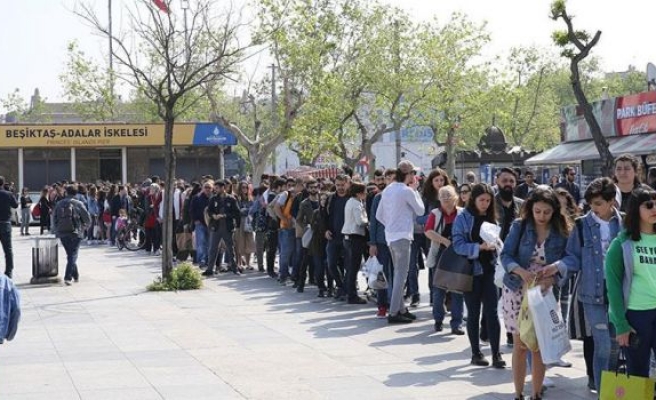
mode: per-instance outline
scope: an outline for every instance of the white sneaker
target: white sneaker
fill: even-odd
[[[556,387],[555,382],[549,378],[545,376],[544,380],[543,381],[543,386],[548,387]]]

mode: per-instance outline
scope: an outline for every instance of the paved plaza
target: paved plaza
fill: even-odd
[[[46,399],[51,400],[87,399],[91,400],[210,399],[304,399],[411,399],[488,400],[513,398],[511,370],[471,367],[467,337],[435,333],[426,294],[417,310],[419,320],[411,325],[389,326],[385,320],[375,319],[375,305],[354,306],[329,299],[317,299],[315,287],[306,287],[306,293],[298,294],[290,287],[283,288],[265,274],[249,273],[239,277],[227,273],[206,281],[202,290],[174,293],[151,293],[144,289],[160,273],[159,259],[140,252],[119,251],[106,246],[82,246],[79,263],[80,282],[69,287],[62,285],[31,285],[31,239],[19,236],[17,227],[13,232],[16,261],[15,280],[21,291],[23,315],[16,338],[0,346],[0,400]],[[581,343],[573,341],[573,350],[566,358],[575,364],[571,369],[553,368],[546,373],[557,385],[547,391],[545,399],[594,399],[587,391]],[[60,245],[60,273],[63,277],[65,257]],[[502,346],[505,360],[511,365],[510,349]],[[425,286],[426,271],[419,277]],[[482,349],[489,358],[489,347]]]

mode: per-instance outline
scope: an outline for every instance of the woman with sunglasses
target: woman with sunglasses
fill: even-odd
[[[523,282],[523,286],[516,290],[503,286],[503,314],[506,331],[513,335],[513,343],[512,368],[516,399],[522,399],[527,367],[527,348],[522,342],[519,336],[519,315],[525,289],[529,284],[537,283],[545,290],[550,290],[555,282],[553,276],[559,269],[551,266],[564,257],[571,224],[560,210],[560,203],[554,190],[547,186],[538,186],[529,196],[522,208],[519,219],[514,221],[506,238],[501,256],[502,263],[507,272],[518,276]],[[546,369],[538,350],[533,352],[532,363],[532,374],[533,399],[540,399]],[[549,267],[553,269],[548,275]]]
[[[473,186],[470,200],[465,209],[455,218],[452,235],[452,244],[456,253],[469,258],[473,263],[473,284],[472,291],[464,293],[464,299],[468,310],[467,331],[472,353],[471,364],[478,366],[488,366],[489,362],[484,356],[480,349],[479,332],[479,326],[481,307],[485,313],[490,345],[493,359],[492,364],[495,368],[505,368],[506,364],[499,351],[500,333],[500,327],[497,315],[497,307],[498,299],[497,288],[494,283],[495,266],[497,257],[494,245],[484,242],[480,235],[481,227],[484,222],[496,224],[493,190],[489,184],[481,183]]]
[[[626,216],[624,220],[624,230],[611,242],[605,261],[605,274],[609,305],[609,318],[614,327],[618,345],[626,349],[628,375],[648,377],[650,370],[650,355],[656,352],[656,203],[656,191],[640,187],[632,191],[628,200]]]
[[[457,206],[460,207],[466,207],[469,200],[471,196],[471,184],[467,183],[464,183],[459,186],[457,191],[458,193],[458,201]]]

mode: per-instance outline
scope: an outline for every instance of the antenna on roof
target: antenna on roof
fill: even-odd
[[[653,63],[649,62],[647,65],[647,77],[648,91],[656,90],[656,67]]]

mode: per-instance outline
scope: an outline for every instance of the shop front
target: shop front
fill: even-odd
[[[25,125],[1,124],[0,129],[0,175],[4,175],[8,181],[16,183],[18,187],[27,187],[37,190],[47,184],[63,180],[89,182],[100,180],[115,182],[139,182],[151,175],[164,176],[164,124],[135,124]],[[174,127],[173,142],[177,157],[176,176],[191,180],[207,174],[219,175],[219,160],[226,148],[237,144],[236,138],[219,125],[208,123],[180,123]]]
[[[625,153],[629,153],[639,157],[642,161],[645,170],[656,162],[656,90],[633,95],[602,100],[592,104],[594,114],[601,127],[603,135],[607,137],[611,154],[615,157]],[[601,175],[601,168],[600,157],[581,109],[577,106],[568,106],[561,109],[561,143],[525,161],[527,165],[560,165],[579,166],[583,186],[587,181]]]

